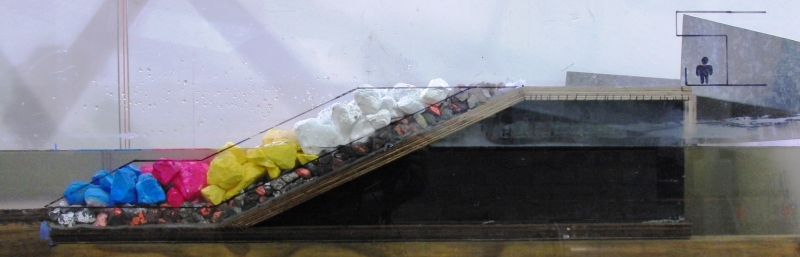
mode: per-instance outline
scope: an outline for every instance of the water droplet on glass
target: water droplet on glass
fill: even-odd
[[[96,105],[95,108],[95,110],[99,110],[99,105]]]
[[[140,68],[139,71],[140,73],[144,71]]]
[[[183,103],[185,104],[187,102],[186,99],[183,99],[182,102]]]
[[[188,82],[187,80],[183,80],[183,85],[186,86]]]

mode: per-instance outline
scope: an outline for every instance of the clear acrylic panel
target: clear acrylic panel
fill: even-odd
[[[563,232],[559,224],[585,229],[595,225],[633,227],[651,232],[637,234],[615,227],[616,238],[687,238],[700,235],[797,235],[798,229],[799,180],[794,159],[800,142],[800,30],[794,25],[800,4],[785,1],[569,2],[388,2],[132,1],[125,0],[64,3],[13,1],[0,4],[0,144],[0,161],[13,164],[0,170],[0,188],[0,207],[57,199],[71,181],[88,181],[99,168],[114,172],[125,164],[149,167],[166,158],[179,163],[212,163],[230,141],[247,152],[265,148],[267,131],[282,130],[299,138],[296,166],[279,168],[275,177],[262,174],[242,187],[225,188],[225,199],[196,198],[181,202],[203,218],[149,225],[260,227],[287,229],[299,226],[395,225],[470,226],[501,230],[503,226],[551,226],[546,239],[581,239],[580,233]],[[434,78],[442,78],[455,93],[390,117],[384,127],[368,127],[365,114],[357,131],[330,118],[333,106],[361,109],[357,95],[369,85],[385,94],[399,83],[408,83],[423,92]],[[169,208],[158,203],[94,207],[92,214],[148,210],[163,216]],[[83,210],[83,206],[65,206],[57,201],[47,207],[60,215]],[[497,84],[520,95],[491,103],[503,94]],[[174,181],[159,181],[162,192],[177,187]],[[465,115],[441,119],[444,110]],[[267,171],[268,162],[248,162]],[[130,216],[118,226],[136,225]],[[334,138],[324,125],[342,134]],[[61,216],[49,217],[56,228]]]
[[[42,1],[10,1],[4,3],[0,15],[0,65],[0,91],[4,92],[0,96],[0,150],[97,149],[119,149],[118,116],[117,29],[117,3],[113,1],[83,1],[67,3]]]

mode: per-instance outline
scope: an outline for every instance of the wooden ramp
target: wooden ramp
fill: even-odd
[[[465,240],[478,241],[513,240],[539,241],[544,240],[607,240],[634,239],[638,240],[651,239],[689,239],[691,235],[691,223],[682,222],[678,223],[560,223],[538,224],[504,224],[420,225],[397,225],[339,226],[277,227],[256,227],[244,229],[174,228],[163,227],[146,229],[123,228],[119,229],[87,229],[79,233],[65,233],[61,231],[52,234],[52,239],[60,244],[81,243],[122,243],[126,242],[171,243],[297,242],[386,242],[409,241],[461,241]]]
[[[365,157],[315,180],[311,181],[291,190],[267,203],[244,212],[221,223],[219,227],[228,228],[247,228],[268,219],[332,189],[428,145],[449,135],[489,117],[522,101],[611,101],[615,100],[652,101],[684,101],[684,133],[689,136],[694,128],[696,99],[692,93],[690,87],[521,87],[507,92],[501,96],[495,97],[486,103],[403,140],[396,145],[381,152]]]

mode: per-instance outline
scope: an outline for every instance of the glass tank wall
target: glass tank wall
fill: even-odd
[[[35,208],[58,199],[71,181],[90,179],[99,168],[112,171],[136,158],[149,165],[159,158],[202,159],[232,141],[249,150],[262,145],[266,129],[295,130],[299,121],[316,118],[321,111],[341,103],[358,102],[354,89],[368,85],[388,92],[399,83],[414,85],[421,94],[437,77],[446,81],[449,100],[437,99],[390,119],[431,122],[420,114],[450,108],[459,86],[503,86],[509,89],[533,87],[543,90],[457,130],[423,148],[424,161],[413,162],[407,156],[265,222],[259,226],[382,224],[542,224],[562,222],[597,223],[688,223],[695,235],[797,234],[800,175],[793,160],[800,144],[800,107],[800,29],[792,25],[800,4],[777,1],[568,2],[520,1],[486,2],[415,2],[173,1],[83,1],[64,3],[43,1],[5,1],[0,7],[0,113],[0,208]],[[660,97],[666,86],[686,93],[678,97]],[[608,98],[598,98],[598,89],[617,90]],[[319,210],[341,210],[334,215],[322,217]],[[350,133],[342,144],[361,138]]]

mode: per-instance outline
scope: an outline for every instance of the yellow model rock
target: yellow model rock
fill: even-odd
[[[226,191],[218,186],[214,185],[209,185],[201,190],[201,193],[206,200],[207,201],[212,203],[212,204],[216,205],[220,203],[225,200],[225,195]]]
[[[243,177],[243,172],[242,165],[238,164],[237,157],[227,151],[216,157],[211,163],[207,175],[207,183],[210,185],[216,185],[225,190],[229,189],[239,184]]]
[[[277,167],[277,165],[268,160],[266,163],[265,167],[270,178],[270,179],[274,179],[281,175],[281,169]]]
[[[308,154],[306,154],[301,151],[300,150],[297,154],[297,158],[301,165],[304,165],[309,162],[316,160],[318,157],[318,155]]]
[[[294,130],[287,130],[269,129],[262,138],[263,144],[270,144],[274,142],[279,142],[283,141],[293,143],[299,146]]]
[[[268,160],[281,169],[291,169],[295,167],[296,161],[296,152],[297,145],[286,141],[278,141],[249,150],[247,156],[250,161],[261,166],[268,167],[265,160]]]
[[[264,175],[266,170],[264,167],[257,165],[253,163],[248,162],[243,165],[243,177],[241,181],[237,185],[232,188],[227,190],[224,198],[228,199],[238,194],[242,190],[248,186],[252,184],[263,175]]]
[[[236,161],[240,164],[244,164],[247,160],[247,158],[244,150],[237,145],[236,145],[232,142],[228,142],[221,148],[224,149],[230,147],[232,147],[224,151],[225,153],[229,153],[236,157]]]

